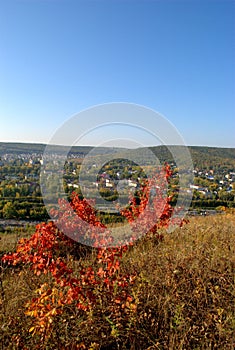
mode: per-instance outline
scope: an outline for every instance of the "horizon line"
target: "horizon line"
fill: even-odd
[[[30,144],[46,146],[49,145],[53,146],[68,147],[80,147],[107,148],[118,148],[123,149],[127,148],[128,150],[128,147],[115,146],[108,146],[90,145],[92,144],[86,145],[74,145],[56,144],[52,144],[44,142],[24,141],[0,141],[0,144]],[[228,146],[208,145],[200,145],[174,144],[160,144],[158,145],[145,145],[138,147],[132,148],[130,149],[148,148],[152,147],[171,146],[176,146],[195,147],[216,148],[230,148],[234,149],[235,147],[235,146]]]

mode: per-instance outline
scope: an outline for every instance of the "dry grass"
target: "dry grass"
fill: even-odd
[[[235,256],[235,218],[229,215],[206,218],[193,218],[189,224],[169,235],[165,235],[165,241],[158,246],[154,246],[150,241],[148,250],[140,246],[134,253],[128,265],[133,264],[139,271],[141,277],[137,292],[139,300],[138,328],[142,330],[145,339],[149,338],[156,348],[163,349],[234,349],[235,343],[235,292],[234,288]],[[136,259],[137,255],[142,258]]]
[[[9,229],[4,233],[0,233],[0,256],[6,252],[13,251],[16,249],[17,243],[20,238],[22,238],[29,237],[34,231],[34,227],[32,226],[28,226],[30,227],[20,228],[13,228]]]
[[[109,305],[105,303],[101,306],[97,300],[97,307],[91,315],[83,315],[76,310],[67,309],[67,313],[57,317],[50,338],[44,342],[40,342],[40,338],[33,337],[28,331],[32,324],[32,319],[24,315],[24,305],[34,295],[34,291],[45,277],[35,277],[26,267],[20,270],[2,269],[1,309],[0,320],[1,324],[0,333],[0,346],[4,349],[107,349],[113,350],[122,349],[151,350],[155,349],[168,350],[202,350],[216,349],[233,350],[235,345],[235,214],[226,214],[220,216],[192,218],[188,224],[170,234],[166,234],[162,242],[143,239],[127,253],[122,262],[122,269],[130,273],[136,273],[137,279],[131,290],[137,308],[135,312],[125,318],[121,316],[115,323],[109,313]]]

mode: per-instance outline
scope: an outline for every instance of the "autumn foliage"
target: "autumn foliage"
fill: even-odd
[[[20,239],[15,253],[7,253],[2,259],[5,264],[16,266],[28,265],[37,277],[44,275],[48,277],[35,291],[35,297],[27,302],[25,306],[25,314],[34,319],[33,326],[28,330],[31,335],[40,335],[42,341],[49,337],[54,324],[59,316],[71,308],[77,309],[81,315],[85,314],[91,317],[94,312],[102,312],[102,304],[108,306],[109,314],[108,319],[111,324],[118,324],[120,318],[126,319],[127,324],[137,311],[137,303],[131,289],[137,277],[136,272],[128,273],[122,270],[122,258],[126,253],[144,233],[146,238],[154,235],[158,238],[162,238],[157,229],[168,226],[172,213],[172,209],[169,202],[170,200],[165,190],[168,178],[172,174],[168,167],[142,183],[137,193],[131,198],[128,206],[120,212],[127,218],[132,230],[132,235],[126,245],[111,247],[113,238],[109,229],[102,224],[93,208],[85,199],[80,199],[75,193],[70,203],[62,199],[58,202],[60,209],[52,213],[60,227],[64,227],[71,234],[65,235],[55,222],[42,223],[36,226],[35,233],[28,239]],[[92,264],[83,263],[82,257],[84,253],[93,255]],[[84,241],[84,236],[93,248],[83,246],[79,241]],[[87,227],[81,222],[89,223],[89,233]],[[77,262],[76,273],[73,265]],[[97,235],[97,227],[100,231]]]

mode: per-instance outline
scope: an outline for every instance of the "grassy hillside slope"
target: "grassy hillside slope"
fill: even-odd
[[[25,267],[19,269],[2,268],[1,272],[0,315],[0,348],[5,349],[97,349],[108,350],[129,349],[136,350],[183,350],[234,349],[235,339],[235,218],[233,213],[218,216],[192,218],[188,224],[175,230],[172,234],[164,234],[164,240],[159,243],[156,239],[147,240],[143,239],[127,253],[122,262],[122,270],[131,273],[136,273],[137,278],[132,288],[132,295],[135,301],[136,309],[128,318],[117,318],[115,323],[110,322],[109,305],[100,305],[97,298],[97,308],[91,313],[82,315],[78,310],[69,308],[63,316],[57,315],[49,339],[33,336],[29,330],[32,326],[32,318],[24,314],[24,304],[35,295],[34,291],[45,277],[34,275],[32,271]],[[4,241],[4,250],[7,250],[7,243],[12,250],[12,240],[10,234]],[[82,258],[92,262],[92,256],[88,255]],[[75,261],[68,256],[68,261],[74,265]]]

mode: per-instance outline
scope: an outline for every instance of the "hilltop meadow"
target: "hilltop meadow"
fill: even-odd
[[[131,301],[119,306],[120,313],[110,310],[109,300],[102,297],[100,284],[94,287],[97,298],[92,310],[85,312],[68,305],[62,314],[58,313],[52,321],[48,338],[34,332],[34,319],[24,311],[26,303],[35,296],[35,291],[43,283],[51,283],[50,278],[42,274],[38,276],[26,265],[9,266],[2,263],[0,291],[0,344],[2,349],[132,349],[146,350],[161,349],[171,350],[234,349],[235,345],[235,222],[234,212],[230,211],[220,215],[190,218],[190,221],[170,234],[160,229],[161,239],[154,237],[147,239],[143,238],[137,243],[121,259],[121,272],[136,275],[130,291]],[[19,236],[28,236],[27,230],[22,229],[18,232],[1,234],[1,254],[14,250]],[[88,250],[82,252],[82,259],[88,267],[94,260],[94,253]],[[80,259],[76,259],[68,253],[65,258],[69,266],[78,271]]]

